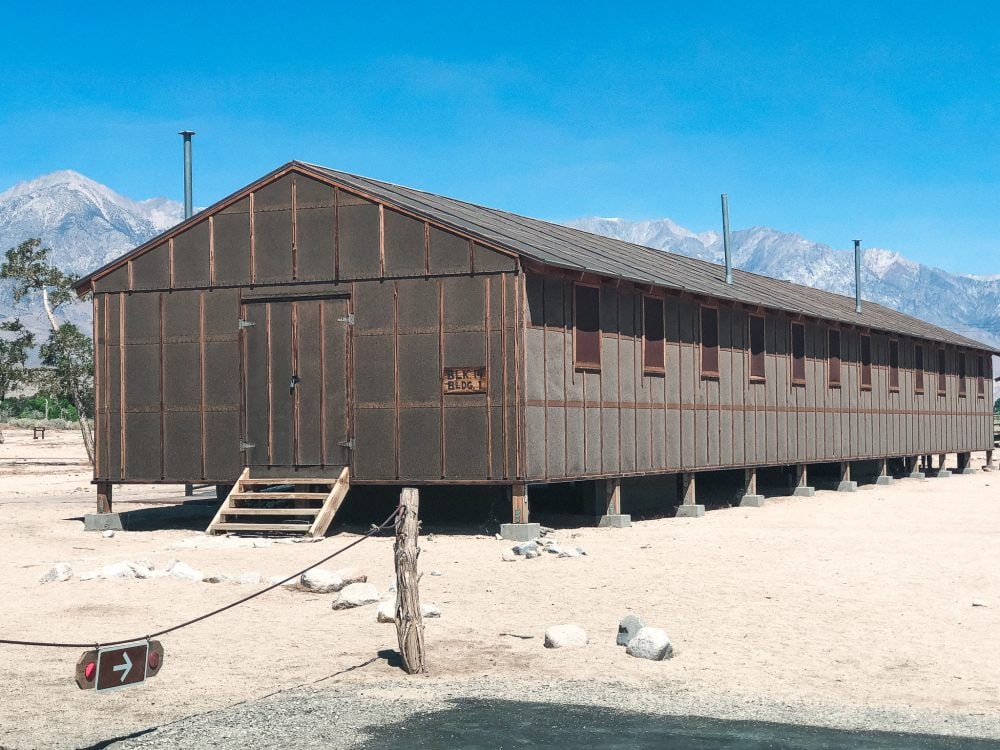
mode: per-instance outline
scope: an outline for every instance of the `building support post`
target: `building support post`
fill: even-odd
[[[838,492],[853,492],[857,490],[857,482],[851,480],[851,466],[849,461],[840,462],[840,480],[837,489]]]
[[[975,470],[971,466],[971,452],[963,452],[958,454],[958,474],[974,474]]]
[[[807,464],[799,464],[795,466],[795,487],[792,495],[796,496],[811,497],[815,495],[815,488],[808,485]]]
[[[682,503],[677,509],[676,517],[700,517],[704,515],[705,511],[704,505],[696,504],[696,489],[695,474],[687,472],[680,474]]]
[[[946,478],[951,476],[952,472],[945,467],[946,461],[946,454],[942,453],[943,454],[938,454],[939,460],[939,467],[935,477],[939,478]]]
[[[913,456],[907,458],[908,477],[914,479],[925,479],[925,472],[920,471],[919,462],[919,456]]]
[[[598,527],[626,528],[631,526],[631,515],[621,513],[621,483],[619,478],[604,480],[602,488],[600,482],[595,489],[599,495],[598,500],[601,504],[603,512],[598,521]]]
[[[96,482],[97,498],[96,513],[84,515],[84,530],[91,531],[122,530],[120,515],[112,511],[113,484],[107,482]]]
[[[765,498],[761,495],[757,494],[757,468],[746,468],[744,474],[744,484],[743,493],[740,499],[739,507],[762,507],[765,503]]]
[[[540,536],[541,530],[540,523],[529,523],[529,506],[527,485],[522,482],[515,482],[509,490],[512,512],[512,523],[501,524],[501,536],[506,539],[520,542],[532,540]]]
[[[986,451],[984,471],[993,471],[993,450],[991,449]]]
[[[887,459],[881,457],[878,461],[878,470],[879,472],[876,481],[876,485],[889,485],[893,484],[893,477],[888,475],[887,468]]]

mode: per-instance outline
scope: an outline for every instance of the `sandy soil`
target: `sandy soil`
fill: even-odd
[[[684,695],[677,708],[705,705],[707,713],[771,718],[780,707],[794,706],[801,721],[810,720],[808,705],[837,707],[843,717],[860,708],[928,717],[921,730],[1000,737],[1000,474],[982,472],[945,480],[901,481],[890,487],[863,486],[854,495],[821,491],[813,498],[771,498],[765,508],[717,510],[699,519],[645,520],[626,530],[586,528],[555,532],[557,541],[586,549],[587,557],[500,562],[505,543],[489,538],[439,534],[422,538],[422,599],[440,605],[444,616],[425,623],[429,675],[409,679],[377,654],[396,645],[393,625],[376,625],[374,606],[333,612],[330,596],[279,589],[232,611],[163,638],[167,659],[160,675],[139,688],[103,695],[77,689],[72,677],[80,650],[0,646],[0,747],[78,747],[302,685],[375,690],[384,699],[442,689],[461,695],[463,682],[481,694],[483,682],[587,683],[643,687],[646,697]],[[121,532],[111,539],[82,529],[82,515],[94,508],[94,493],[75,432],[50,432],[45,441],[32,441],[29,431],[7,429],[0,450],[1,562],[0,637],[98,642],[145,634],[200,614],[255,590],[233,584],[187,583],[171,579],[72,581],[42,584],[37,579],[56,562],[69,562],[77,574],[115,561],[149,559],[159,566],[177,558],[205,573],[284,575],[304,567],[358,537],[344,532],[309,545],[210,537],[191,529]],[[676,658],[659,664],[630,658],[614,643],[618,620],[631,610],[671,633]],[[392,539],[376,537],[347,552],[327,567],[356,566],[383,592],[392,577]],[[127,511],[183,497],[181,487],[132,487],[116,495],[116,510]],[[590,634],[588,647],[571,651],[548,651],[541,645],[547,625],[580,623]]]

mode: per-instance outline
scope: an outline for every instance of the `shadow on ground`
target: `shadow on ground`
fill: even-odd
[[[998,750],[1000,742],[955,737],[884,732],[861,732],[815,727],[758,722],[730,721],[699,717],[675,717],[616,711],[585,706],[499,701],[456,700],[449,710],[412,716],[404,721],[369,730],[370,738],[362,747],[371,750],[410,750],[414,748],[460,747],[466,750],[495,750],[509,748],[599,748],[606,750],[855,750],[862,747],[886,750]]]

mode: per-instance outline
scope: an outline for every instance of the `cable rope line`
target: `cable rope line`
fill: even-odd
[[[212,617],[243,604],[272,590],[279,587],[312,569],[327,562],[387,528],[396,518],[400,511],[398,507],[382,524],[375,526],[359,538],[309,566],[267,587],[231,603],[191,619],[164,629],[141,636],[102,643],[90,642],[55,642],[8,639],[0,638],[0,645],[10,645],[36,647],[65,648],[101,648],[140,641],[148,641],[154,638],[174,632]]]

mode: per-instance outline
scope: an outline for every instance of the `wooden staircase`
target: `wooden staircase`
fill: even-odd
[[[350,469],[345,466],[338,479],[282,478],[251,478],[249,467],[245,469],[224,501],[207,529],[207,534],[240,533],[279,533],[318,537],[325,534],[348,492],[350,483]]]

